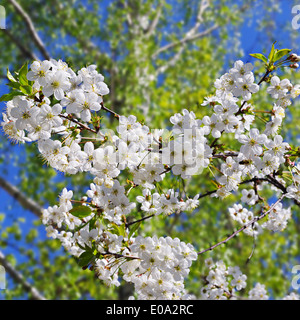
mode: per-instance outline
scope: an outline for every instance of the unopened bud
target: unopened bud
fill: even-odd
[[[293,62],[299,62],[300,60],[300,56],[298,56],[298,55],[294,53],[290,55],[288,59],[289,60]]]
[[[299,64],[297,63],[295,63],[288,66],[293,69],[297,69],[299,66]]]
[[[96,185],[100,186],[104,183],[104,179],[103,178],[95,177],[93,181]]]
[[[72,134],[71,132],[71,137],[74,138],[76,138],[80,133],[81,132],[80,129],[73,129]]]
[[[291,161],[289,157],[286,157],[286,162],[285,162],[287,166],[293,166],[291,167],[295,166],[295,162]]]
[[[104,186],[109,189],[113,187],[114,183],[113,179],[107,178],[106,178],[104,182]]]

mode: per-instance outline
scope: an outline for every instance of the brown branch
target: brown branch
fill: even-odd
[[[268,70],[267,70],[263,77],[262,77],[258,83],[258,85],[259,85],[266,80],[268,76],[272,71]],[[243,113],[242,109],[245,105],[247,102],[248,101],[244,101],[241,105],[239,109],[235,114],[235,116],[237,116]]]
[[[78,125],[83,129],[89,131],[93,133],[97,133],[97,131],[87,126],[80,122],[76,119],[74,119],[71,115],[67,116],[65,116],[61,114],[59,116],[65,119],[73,122]]]
[[[255,223],[262,219],[270,213],[278,203],[282,202],[281,201],[285,196],[286,195],[282,195],[266,212],[259,216],[257,216],[250,221],[250,222],[246,224],[242,227],[234,232],[229,236],[225,239],[208,248],[198,252],[198,255],[202,254],[208,251],[210,251],[221,245],[226,243],[231,239],[244,230]]]
[[[131,259],[134,260],[138,259],[138,260],[142,259],[140,257],[130,256],[120,254],[116,253],[106,252],[105,253],[101,253],[99,254],[106,257],[107,256],[112,256],[118,259],[121,258]]]
[[[226,159],[228,157],[237,157],[238,155],[238,153],[236,152],[228,152],[226,153],[215,154],[211,157],[214,158],[224,158]]]
[[[275,179],[277,178],[270,176],[272,175],[267,175],[266,178],[267,182],[268,181],[276,187],[285,193],[287,192],[287,189],[277,180]]]
[[[0,265],[2,265],[7,273],[13,278],[13,280],[20,284],[32,297],[35,300],[46,300],[46,298],[41,294],[40,294],[38,290],[33,286],[23,277],[21,273],[16,270],[6,259],[5,255],[0,251]]]
[[[126,223],[125,226],[126,224],[126,228],[136,223],[138,223],[153,217],[156,215],[154,214],[150,214],[152,215],[146,216],[142,218],[141,219]]]
[[[114,111],[104,106],[103,102],[101,102],[101,109],[102,109],[112,114],[115,118],[119,119],[120,115]]]

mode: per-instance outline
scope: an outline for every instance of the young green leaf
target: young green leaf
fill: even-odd
[[[24,85],[20,87],[20,89],[23,93],[27,95],[31,95],[32,93],[32,87],[28,85]]]
[[[10,82],[6,84],[8,86],[13,88],[17,90],[20,90],[21,85],[19,84],[21,83],[15,82]]]
[[[90,251],[87,251],[83,252],[79,257],[78,264],[81,268],[82,267],[89,265],[95,258],[94,254]]]
[[[272,47],[270,53],[268,57],[269,62],[271,65],[274,61],[275,49],[275,43],[276,43],[275,41],[272,45]]]
[[[123,224],[119,226],[117,224],[113,223],[112,222],[111,227],[115,234],[119,235],[118,236],[122,235],[120,236],[125,236],[125,224]]]
[[[91,208],[87,206],[80,205],[80,206],[75,207],[69,211],[71,214],[79,218],[83,218],[89,216],[92,212]]]
[[[274,62],[278,61],[279,60],[283,57],[288,54],[293,50],[290,49],[283,49],[279,50],[275,53]]]
[[[4,95],[0,98],[0,102],[6,101],[10,101],[11,100],[15,97],[20,95],[24,95],[24,93],[18,91],[14,91],[12,92]]]
[[[94,230],[95,225],[97,221],[97,216],[93,216],[95,217],[93,218],[89,221],[89,230],[90,232],[93,228]]]
[[[257,53],[251,54],[249,55],[257,59],[261,60],[266,63],[268,63],[268,61],[266,57],[262,54]]]
[[[10,72],[8,68],[7,69],[7,76],[8,80],[10,80],[12,82],[17,82],[17,81]]]
[[[135,231],[137,231],[141,224],[141,220],[140,222],[134,224],[130,230],[128,237],[128,239],[130,239],[132,235],[133,235]]]
[[[19,72],[19,81],[22,86],[28,85],[27,72],[28,74],[28,63],[25,63],[22,67]]]

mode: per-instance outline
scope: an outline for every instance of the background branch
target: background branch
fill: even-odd
[[[18,188],[7,181],[2,177],[0,177],[0,187],[13,197],[13,198],[21,204],[23,208],[28,210],[35,214],[36,216],[40,218],[42,216],[42,212],[43,208],[41,206],[21,192]]]
[[[31,36],[32,36],[33,40],[37,47],[44,57],[45,59],[50,60],[50,56],[46,49],[44,44],[40,37],[39,36],[32,21],[30,17],[24,10],[20,4],[17,1],[13,0],[8,0],[13,6],[17,12],[23,19]]]
[[[25,59],[29,58],[33,60],[38,60],[37,56],[31,51],[28,48],[28,47],[23,46],[23,45],[20,40],[15,37],[8,29],[1,29],[1,30],[9,39],[11,41],[16,45],[24,57]]]
[[[0,251],[0,265],[2,265],[7,273],[12,277],[14,281],[22,285],[23,288],[31,295],[34,300],[46,300],[46,298],[41,294],[40,294],[38,290],[27,281],[26,280],[6,259],[5,255]]]
[[[220,26],[216,24],[209,28],[201,32],[197,32],[199,28],[203,22],[203,15],[205,11],[209,6],[209,1],[207,0],[202,0],[199,6],[195,24],[188,30],[182,38],[181,40],[175,41],[164,46],[157,50],[152,56],[154,60],[159,54],[163,52],[174,48],[180,45],[183,45],[190,41],[193,41],[211,33],[211,32],[219,27]]]
[[[147,31],[145,36],[148,37],[149,37],[154,33],[161,16],[163,6],[165,2],[166,1],[160,1],[159,5],[158,6],[156,14],[154,18]]]

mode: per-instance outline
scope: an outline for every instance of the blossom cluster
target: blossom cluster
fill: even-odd
[[[73,192],[64,189],[60,197],[60,206],[50,207],[43,212],[43,223],[48,225],[47,230],[49,236],[59,239],[66,250],[76,257],[80,258],[87,249],[96,250],[98,258],[93,267],[98,278],[102,280],[108,285],[120,286],[119,277],[121,273],[125,281],[134,283],[136,293],[139,299],[186,299],[190,296],[185,292],[183,281],[188,274],[192,261],[197,259],[197,254],[194,248],[191,244],[186,244],[177,238],[173,239],[169,237],[163,238],[141,236],[128,238],[128,236],[116,235],[113,231],[117,224],[110,224],[109,221],[106,225],[100,224],[98,220],[91,224],[96,215],[92,214],[84,219],[84,226],[78,228],[83,222],[74,216],[69,212],[73,207],[71,203]],[[70,231],[58,230],[62,225],[68,225]],[[93,191],[93,196],[95,199],[95,192]],[[91,190],[86,193],[90,194]],[[53,227],[55,224],[58,228]],[[105,192],[103,189],[103,197]],[[87,265],[91,262],[87,261]]]
[[[239,291],[246,288],[247,284],[247,276],[241,272],[240,267],[227,267],[225,263],[221,260],[214,262],[212,258],[205,259],[205,265],[209,270],[208,274],[205,278],[206,284],[201,290],[201,299],[206,300],[237,300],[239,297]],[[265,285],[260,283],[256,283],[253,288],[249,290],[247,299],[252,300],[268,300],[269,296],[267,291]],[[291,293],[283,297],[282,300],[300,300],[300,296],[294,292]]]
[[[130,247],[132,254],[141,258],[141,260],[127,262],[120,267],[126,276],[126,281],[130,281],[134,283],[138,295],[138,299],[158,299],[163,300],[186,299],[190,299],[190,295],[185,292],[183,280],[188,274],[193,261],[197,259],[197,253],[191,244],[186,244],[177,238],[173,239],[169,237],[163,238],[138,236]]]
[[[212,258],[210,258],[205,260],[205,263],[209,270],[208,276],[205,279],[207,283],[201,290],[201,298],[205,300],[219,300],[236,299],[236,292],[241,290],[246,287],[247,276],[241,272],[240,267],[226,267],[225,263],[222,261],[213,262]]]
[[[158,214],[166,216],[194,210],[200,205],[200,194],[190,196],[178,189],[162,190],[159,184],[168,175],[182,181],[190,179],[206,170],[218,169],[213,179],[217,189],[206,194],[222,199],[238,191],[241,185],[249,182],[251,189],[242,189],[241,202],[264,211],[269,207],[268,218],[261,226],[255,219],[254,210],[248,209],[238,203],[229,208],[230,216],[242,226],[248,226],[242,230],[247,234],[256,237],[265,229],[282,232],[291,216],[291,208],[285,209],[280,201],[270,207],[259,194],[264,185],[271,184],[279,195],[300,202],[300,164],[291,163],[289,157],[294,151],[278,132],[285,115],[285,110],[300,93],[298,85],[293,86],[288,79],[280,80],[278,76],[272,76],[266,92],[275,100],[268,120],[262,129],[255,126],[256,108],[251,102],[252,96],[258,92],[262,81],[256,84],[252,64],[236,61],[230,71],[215,81],[216,94],[206,98],[202,105],[212,107],[213,113],[198,120],[195,113],[186,109],[170,117],[170,131],[163,129],[152,130],[133,115],[119,115],[104,106],[103,97],[110,91],[94,64],[75,72],[65,62],[53,60],[33,61],[26,76],[31,93],[15,95],[7,104],[7,110],[3,117],[2,127],[5,133],[13,140],[20,142],[36,142],[40,153],[46,162],[55,169],[68,174],[86,172],[93,176],[93,181],[83,197],[74,200],[72,190],[63,189],[58,204],[44,210],[42,219],[49,236],[60,240],[64,248],[77,259],[80,266],[94,270],[98,278],[108,285],[120,285],[120,277],[134,284],[136,297],[140,299],[187,299],[192,297],[184,289],[184,279],[188,274],[193,261],[197,259],[198,254],[193,245],[184,243],[177,238],[138,235],[139,223]],[[201,293],[203,299],[215,299],[234,298],[236,292],[246,287],[246,277],[238,267],[228,268],[221,261],[215,264],[207,259],[207,265],[211,264],[207,282]],[[102,110],[110,112],[118,121],[116,132],[102,129],[98,113]],[[238,146],[238,150],[229,149],[218,155],[218,140],[225,134],[233,135]],[[292,183],[287,182],[275,174],[284,166],[289,166]],[[249,294],[249,298],[266,297],[262,287],[256,286]],[[133,218],[137,211],[143,215],[141,219]],[[122,172],[126,175],[126,183],[122,184]],[[132,196],[133,189],[139,193]],[[222,161],[215,164],[215,158]]]
[[[252,71],[253,65],[249,63],[245,64],[241,61],[237,61],[232,69],[215,82],[216,92],[215,96],[207,98],[203,105],[211,104],[214,108],[214,113],[210,116],[205,116],[202,120],[204,130],[211,134],[216,139],[220,138],[223,133],[234,133],[237,141],[241,144],[240,149],[234,156],[228,156],[221,167],[222,176],[218,180],[221,187],[214,196],[222,198],[237,190],[239,185],[246,176],[255,177],[262,177],[275,171],[286,161],[285,156],[291,148],[288,143],[283,141],[283,137],[277,134],[280,126],[285,115],[285,108],[291,103],[290,99],[297,96],[299,91],[298,86],[294,86],[286,79],[282,80],[277,86],[278,78],[277,76],[272,77],[271,84],[267,90],[276,101],[271,112],[271,119],[266,125],[264,132],[261,133],[258,128],[251,127],[255,117],[255,107],[248,103],[252,95],[258,91],[259,87],[253,83],[254,77]],[[243,101],[238,105],[239,96],[242,96]]]
[[[3,126],[6,133],[13,139],[20,141],[47,141],[55,133],[65,132],[66,127],[61,116],[63,112],[63,107],[66,107],[68,113],[76,113],[79,117],[85,121],[90,121],[91,117],[91,111],[97,111],[101,109],[102,96],[108,94],[109,90],[107,86],[104,82],[104,77],[96,71],[96,66],[92,65],[86,68],[79,70],[77,74],[62,60],[57,61],[52,59],[49,61],[34,61],[31,66],[31,70],[27,74],[27,79],[34,82],[32,88],[36,94],[32,94],[31,97],[18,96],[7,103],[7,117]],[[51,101],[51,97],[55,98],[55,104]]]

